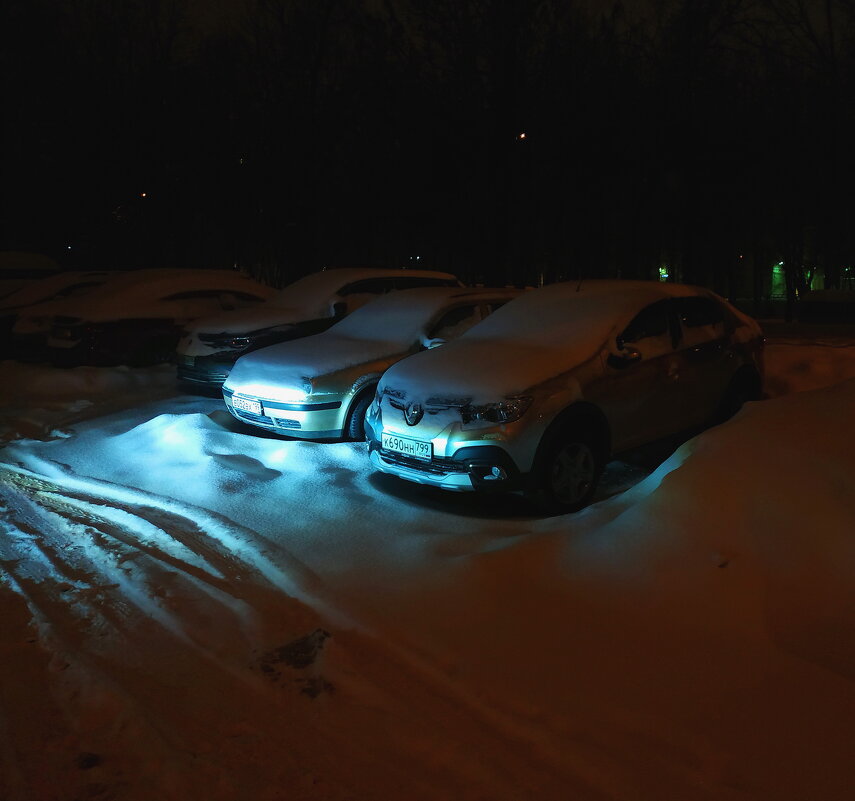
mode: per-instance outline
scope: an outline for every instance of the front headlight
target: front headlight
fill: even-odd
[[[478,405],[468,405],[461,410],[464,423],[475,421],[481,421],[493,423],[511,423],[519,419],[527,410],[531,404],[532,400],[531,396],[511,396],[502,401]]]

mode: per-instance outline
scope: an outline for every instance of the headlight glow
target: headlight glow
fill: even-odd
[[[300,403],[306,401],[311,391],[311,385],[307,382],[302,389],[274,385],[262,383],[236,383],[227,382],[226,388],[237,394],[286,403]]]
[[[527,410],[532,402],[532,398],[528,396],[511,396],[501,401],[477,405],[468,405],[461,410],[463,422],[481,421],[493,423],[511,423],[519,419]]]

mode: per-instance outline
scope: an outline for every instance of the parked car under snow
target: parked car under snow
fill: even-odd
[[[141,365],[171,360],[182,330],[193,321],[219,311],[258,304],[270,297],[274,290],[236,271],[201,269],[149,269],[129,272],[115,278],[79,298],[70,298],[55,309],[47,344],[49,357],[57,364],[64,366],[117,364]]]
[[[31,283],[11,295],[8,299],[16,298],[21,293],[29,293],[38,288],[44,291],[45,297],[41,300],[16,309],[8,315],[10,350],[16,359],[34,361],[47,359],[47,340],[54,315],[59,312],[67,305],[66,301],[72,298],[76,299],[122,274],[121,271],[104,272],[98,271],[83,272],[61,273],[55,276]],[[49,285],[53,286],[48,294]]]
[[[404,290],[373,300],[324,333],[264,348],[239,358],[222,388],[228,410],[240,420],[287,435],[304,438],[364,438],[364,418],[380,377],[389,366],[418,351],[443,345],[479,323],[496,309],[520,294],[520,289],[469,289],[437,287]]]
[[[199,321],[179,343],[176,356],[178,377],[180,381],[211,388],[220,388],[236,360],[243,355],[270,345],[322,332],[366,303],[393,290],[435,286],[461,286],[460,281],[451,274],[433,271],[360,268],[340,268],[311,274],[300,279],[280,291],[267,302],[257,307],[219,315]]]
[[[544,508],[572,512],[590,503],[602,470],[611,455],[731,414],[745,401],[761,397],[763,374],[763,337],[758,324],[709,291],[677,284],[625,281],[592,281],[554,285],[526,293],[453,343],[400,362],[384,374],[365,420],[371,461],[378,470],[412,481],[450,490],[522,490]]]

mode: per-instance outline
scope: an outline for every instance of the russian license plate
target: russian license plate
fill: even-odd
[[[432,456],[432,443],[383,432],[381,436],[381,445],[383,449],[396,453],[424,460],[430,460]]]
[[[256,400],[241,397],[237,396],[233,396],[232,401],[233,406],[237,409],[257,415],[262,415],[262,406],[260,402]]]

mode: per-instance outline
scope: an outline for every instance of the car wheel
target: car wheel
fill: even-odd
[[[536,485],[529,496],[539,508],[549,512],[564,513],[577,511],[590,504],[596,490],[603,467],[601,450],[593,438],[578,430],[572,428],[559,433],[545,446],[535,477]]]
[[[372,401],[374,393],[374,386],[369,389],[362,391],[357,397],[352,406],[348,415],[345,432],[348,439],[357,441],[361,441],[365,440],[365,419],[366,413]]]

